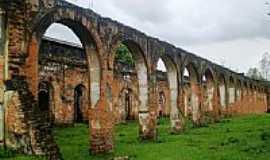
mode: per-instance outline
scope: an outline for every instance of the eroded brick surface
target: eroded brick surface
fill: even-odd
[[[82,97],[82,103],[83,120],[89,122],[90,151],[94,153],[112,152],[114,146],[113,139],[115,124],[124,121],[127,116],[125,102],[125,94],[129,93],[131,101],[131,111],[129,116],[133,119],[138,119],[140,138],[154,140],[157,136],[157,118],[159,114],[170,116],[172,130],[178,132],[182,130],[184,123],[184,118],[189,116],[198,127],[209,120],[214,121],[224,117],[238,114],[261,113],[269,111],[269,83],[256,81],[199,57],[158,39],[150,37],[139,31],[107,18],[104,18],[90,10],[83,9],[60,0],[28,0],[24,1],[12,0],[6,0],[1,5],[2,9],[6,11],[7,24],[8,46],[5,59],[8,66],[4,66],[5,62],[0,63],[0,73],[9,75],[4,79],[0,75],[0,80],[5,81],[7,90],[3,96],[5,101],[6,117],[5,121],[8,145],[24,153],[46,155],[53,159],[61,159],[59,151],[51,133],[51,117],[55,123],[73,123],[76,119],[74,107],[75,88],[79,85],[84,86],[85,93]],[[46,56],[42,56],[42,40],[44,32],[54,22],[62,23],[74,31],[78,36],[83,44],[85,55],[78,59],[71,56],[48,56],[52,52],[58,53],[57,49],[48,51],[49,47],[45,47]],[[114,71],[114,57],[116,48],[121,43],[125,44],[131,51],[135,60],[135,69],[128,79],[116,78]],[[38,101],[40,91],[48,92],[48,88],[52,88],[53,97],[48,112],[42,112],[42,108]],[[167,68],[167,81],[160,80],[156,71],[156,64],[160,57],[164,60]],[[69,55],[70,51],[75,52],[83,49],[65,45],[62,53]],[[189,76],[184,75],[185,67],[189,71]],[[209,81],[203,80],[204,74]],[[7,71],[3,71],[5,67],[9,67]]]
[[[89,76],[87,66],[87,60],[83,50],[80,46],[73,46],[61,43],[48,38],[43,40],[40,52],[39,65],[39,85],[47,82],[49,86],[43,88],[40,86],[39,87],[39,91],[45,90],[50,96],[50,102],[48,110],[50,110],[52,116],[52,121],[56,124],[71,124],[76,121],[81,117],[83,122],[88,120],[88,108],[90,104],[89,99]],[[76,95],[76,88],[81,87],[82,95]],[[80,100],[78,100],[78,96],[81,96]],[[77,114],[76,112],[82,112]]]

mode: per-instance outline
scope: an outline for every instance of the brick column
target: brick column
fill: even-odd
[[[98,104],[92,104],[93,106],[89,108],[89,123],[90,145],[90,151],[92,154],[96,154],[112,152],[113,150],[113,129],[115,117],[114,118],[112,107],[112,91],[110,83],[113,75],[104,68],[107,68],[103,66],[102,68],[103,70],[101,80],[100,97],[97,103]],[[101,64],[105,64],[107,63],[103,63]],[[103,62],[105,61],[104,59]]]
[[[5,104],[8,104],[6,109],[5,118],[5,129],[7,145],[21,152],[29,154],[44,155],[48,156],[51,159],[61,159],[61,155],[52,135],[51,127],[45,118],[44,113],[39,110],[36,99],[37,96],[30,87],[31,83],[36,83],[37,76],[35,81],[29,81],[30,79],[27,70],[28,65],[26,59],[31,56],[28,49],[30,48],[28,43],[29,33],[28,25],[26,25],[28,18],[25,1],[8,1],[6,4],[8,8],[8,33],[7,33],[9,42],[8,47],[8,74],[6,82],[6,87],[10,90],[5,97]],[[35,61],[36,65],[39,62]]]
[[[218,97],[219,87],[217,83],[217,81],[214,85],[213,102],[214,115],[214,119],[215,121],[219,121],[221,117],[221,108],[222,106],[220,105],[220,101]]]
[[[202,105],[201,88],[199,84],[194,82],[191,82],[191,90],[192,94],[191,98],[192,108],[192,118],[194,125],[199,126],[201,126],[203,120]]]
[[[157,135],[156,128],[157,110],[158,104],[156,82],[156,76],[155,72],[151,72],[149,76],[148,89],[148,106],[144,108],[139,108],[139,134],[141,139],[144,140],[155,140]]]
[[[94,109],[96,110],[92,110],[92,114],[89,114],[91,119],[90,120],[89,124],[90,142],[90,152],[93,154],[107,153],[112,151],[113,149],[113,119],[108,117],[112,117],[112,115],[111,113],[104,110]],[[102,105],[102,102],[97,105],[98,106]]]

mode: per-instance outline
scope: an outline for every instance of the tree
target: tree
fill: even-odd
[[[264,79],[269,79],[270,62],[270,55],[267,51],[266,53],[264,53],[262,58],[259,63],[260,64],[260,68],[262,73],[262,75]]]
[[[256,68],[250,68],[247,73],[246,75],[251,78],[257,80],[264,80],[264,79],[258,68],[254,67]]]
[[[132,67],[135,63],[132,56],[131,52],[129,50],[125,45],[121,44],[117,49],[116,53],[116,57],[115,57],[117,61],[118,61],[131,65]]]

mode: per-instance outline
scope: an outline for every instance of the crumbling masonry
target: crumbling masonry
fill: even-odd
[[[139,125],[139,135],[141,139],[154,140],[157,136],[157,116],[164,114],[170,116],[171,124],[171,132],[180,133],[184,127],[185,117],[190,117],[197,126],[210,121],[217,121],[225,116],[238,114],[261,113],[269,111],[270,94],[267,82],[256,81],[211,62],[170,44],[149,36],[139,31],[108,18],[104,18],[90,10],[80,8],[61,0],[0,0],[0,7],[0,87],[0,142],[21,152],[31,154],[46,155],[53,159],[58,159],[60,154],[51,132],[52,124],[71,124],[75,121],[89,121],[90,150],[94,153],[100,153],[112,151],[114,146],[113,137],[113,129],[115,124],[127,119],[138,119]],[[83,48],[69,44],[69,45],[44,39],[44,33],[49,26],[56,22],[68,26],[79,38],[83,44]],[[127,45],[135,60],[135,69],[129,72],[129,76],[121,76],[115,73],[115,68],[120,64],[115,64],[115,50],[121,44]],[[156,70],[159,57],[164,61],[167,71],[166,77]],[[57,55],[57,50],[64,50],[64,55]],[[122,105],[127,102],[132,107],[127,109]]]

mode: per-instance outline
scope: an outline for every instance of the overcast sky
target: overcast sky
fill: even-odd
[[[103,16],[112,18],[125,24],[141,30],[147,34],[169,42],[177,46],[220,64],[224,64],[228,67],[240,72],[246,72],[251,67],[258,66],[258,62],[264,52],[270,52],[270,16],[266,16],[269,9],[264,0],[66,0],[85,8],[91,8],[95,11]],[[47,31],[46,35],[57,37],[61,39],[77,42],[76,37],[72,36],[68,30],[58,25],[54,25]]]

